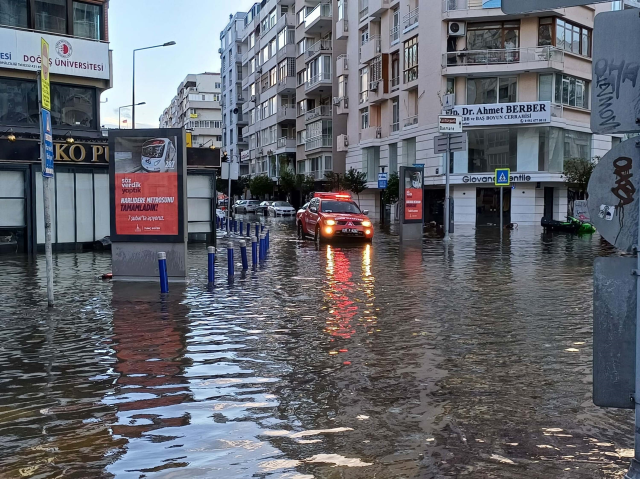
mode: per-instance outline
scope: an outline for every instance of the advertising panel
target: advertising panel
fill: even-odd
[[[404,190],[404,223],[422,223],[423,219],[423,168],[415,168],[407,167],[402,169],[404,170],[403,186]]]
[[[160,129],[156,130],[111,130],[109,135],[111,195],[111,239],[115,241],[139,241],[183,242],[184,234],[183,173],[184,162],[183,153],[183,129]]]
[[[522,102],[491,104],[471,105],[457,105],[452,108],[452,114],[462,116],[462,127],[497,125],[536,124],[551,122],[551,104],[547,101],[538,101],[536,102]]]
[[[108,43],[69,37],[64,37],[6,28],[0,28],[0,68],[5,68],[34,71],[40,71],[42,39],[50,45],[49,56],[50,73],[91,78],[110,79],[109,52],[109,47]]]

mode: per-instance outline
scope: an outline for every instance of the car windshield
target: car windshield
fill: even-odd
[[[282,201],[276,201],[275,203],[274,201],[274,206],[279,207],[291,207],[291,206],[288,202]]]
[[[321,204],[321,211],[327,213],[345,213],[360,214],[361,212],[357,205],[355,203],[346,201],[323,201]]]
[[[149,158],[161,158],[163,155],[165,146],[163,142],[158,144],[151,144],[143,146],[142,151],[142,156]]]

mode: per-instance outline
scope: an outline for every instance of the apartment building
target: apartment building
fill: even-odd
[[[220,73],[212,73],[207,72],[198,74],[189,74],[179,85],[176,96],[172,100],[171,104],[164,110],[159,120],[161,128],[184,128],[192,132],[192,146],[198,147],[214,146],[220,148],[222,144],[222,116],[220,103],[221,99],[221,80]]]
[[[333,108],[339,117],[348,118],[345,133],[334,130],[338,150],[346,150],[346,168],[354,167],[368,173],[369,189],[360,195],[362,206],[379,215],[381,207],[376,181],[379,171],[394,172],[401,166],[423,165],[425,178],[425,218],[442,222],[445,157],[433,153],[433,139],[437,132],[437,117],[446,109],[461,115],[469,139],[467,151],[455,154],[450,164],[454,223],[482,226],[499,224],[499,191],[493,187],[493,173],[496,168],[511,168],[514,186],[505,192],[505,221],[526,225],[538,224],[543,216],[563,219],[573,195],[563,179],[563,162],[569,158],[590,158],[604,155],[620,138],[593,134],[590,130],[591,53],[594,18],[598,12],[612,9],[612,3],[553,10],[518,16],[503,15],[499,0],[443,0],[431,1],[407,0],[339,0],[335,31],[338,39],[346,39],[346,52],[333,62],[338,86]]]
[[[241,109],[247,100],[242,88],[243,75],[242,56],[247,51],[246,44],[242,42],[245,28],[245,18],[248,14],[244,12],[239,12],[234,15],[230,15],[229,22],[220,34],[221,46],[218,51],[221,61],[222,94],[221,101],[223,129],[222,136],[222,147],[234,161],[239,161],[248,147],[248,138],[242,135],[242,129],[248,125],[247,117]],[[244,162],[241,166],[240,173],[244,175],[249,173],[249,162]]]

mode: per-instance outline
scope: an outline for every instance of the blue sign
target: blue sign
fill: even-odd
[[[388,174],[386,173],[379,173],[378,176],[378,189],[385,189],[387,188],[388,180]]]
[[[495,169],[495,186],[511,186],[510,181],[510,169],[507,168]]]
[[[45,109],[41,109],[42,125],[42,129],[44,137],[42,140],[44,145],[44,156],[42,159],[42,171],[43,177],[52,178],[54,175],[54,157],[53,144],[51,120],[51,113]]]
[[[482,4],[482,8],[500,8],[501,6],[501,0],[483,0]]]

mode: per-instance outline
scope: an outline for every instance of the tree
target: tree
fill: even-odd
[[[359,194],[364,191],[367,187],[367,173],[350,168],[344,176],[344,186],[349,190],[357,195],[358,199],[358,204],[360,203],[359,198]]]
[[[399,177],[398,173],[394,172],[389,177],[387,184],[387,188],[383,192],[383,200],[385,204],[391,204],[396,203],[399,199]]]
[[[564,169],[565,181],[576,188],[579,193],[586,193],[589,180],[594,169],[598,162],[599,157],[597,157],[592,160],[588,160],[583,158],[571,158],[564,161]]]
[[[257,175],[252,178],[249,183],[249,187],[253,195],[259,197],[263,197],[268,194],[272,193],[273,189],[273,182],[268,176],[264,175]]]
[[[287,201],[290,201],[290,194],[296,189],[297,185],[297,179],[295,173],[290,168],[286,167],[281,169],[280,173],[279,184],[279,189],[286,195]]]
[[[342,179],[339,174],[331,171],[326,173],[325,172],[326,188],[329,191],[339,191],[343,188],[344,184],[344,176]]]
[[[301,192],[303,198],[306,198],[310,192],[315,191],[315,179],[312,175],[297,174],[296,177],[296,186]],[[305,199],[303,199],[304,203]]]

